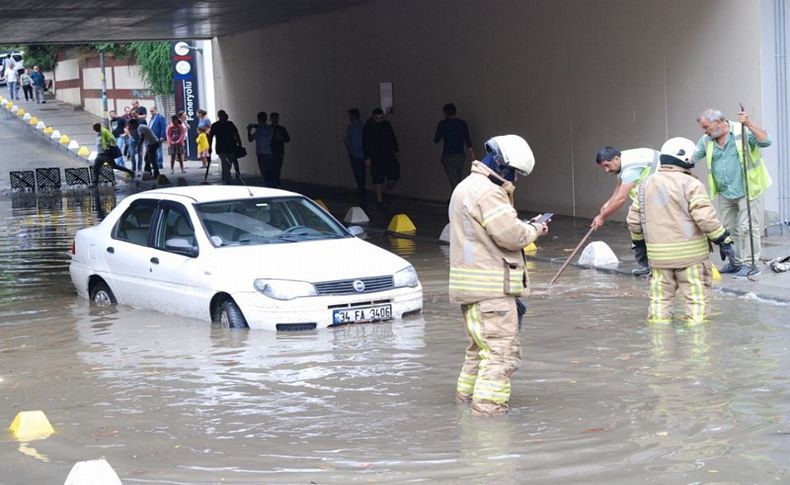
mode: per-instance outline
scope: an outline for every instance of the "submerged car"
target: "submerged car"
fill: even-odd
[[[357,237],[361,228],[348,229],[313,201],[299,194],[282,190],[237,186],[198,186],[149,190],[124,199],[99,225],[78,231],[73,242],[70,275],[78,293],[96,306],[122,304],[216,322],[225,326],[259,328],[280,331],[307,330],[357,322],[383,321],[421,312],[423,302],[422,288],[415,269],[406,260]]]

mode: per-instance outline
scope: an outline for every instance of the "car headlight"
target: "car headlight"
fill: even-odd
[[[417,273],[413,266],[409,266],[402,270],[395,273],[393,277],[394,287],[416,287],[419,283],[419,281]]]
[[[301,281],[266,279],[255,279],[254,286],[256,290],[271,298],[279,300],[290,300],[301,297],[316,296],[317,294],[314,286],[310,283]]]

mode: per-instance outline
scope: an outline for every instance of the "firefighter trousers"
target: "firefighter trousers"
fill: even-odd
[[[700,323],[708,320],[711,310],[710,302],[712,278],[711,268],[708,260],[685,268],[652,268],[650,279],[650,303],[648,313],[648,323],[668,323],[672,321],[675,296],[678,291],[682,294],[685,306],[685,314],[683,320],[688,323]]]
[[[457,396],[462,400],[471,398],[473,411],[479,414],[500,414],[507,411],[511,392],[510,378],[518,367],[521,359],[521,353],[516,302],[515,298],[508,297],[481,301],[474,304],[461,305],[470,342],[466,350],[465,360],[457,382]]]

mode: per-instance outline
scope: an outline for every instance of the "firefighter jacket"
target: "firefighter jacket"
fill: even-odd
[[[704,261],[708,258],[710,250],[709,240],[713,241],[721,238],[725,233],[705,189],[704,185],[687,170],[673,165],[662,165],[657,172],[648,178],[640,185],[637,200],[631,205],[627,217],[627,221],[632,240],[636,242],[644,240],[646,244],[648,257],[651,267],[668,269],[673,268],[685,268]]]
[[[470,173],[454,190],[449,204],[450,260],[449,297],[452,303],[471,304],[484,300],[513,296],[527,296],[529,289],[523,249],[539,236],[536,226],[519,220],[512,201],[515,186],[498,176],[481,162],[474,161]]]

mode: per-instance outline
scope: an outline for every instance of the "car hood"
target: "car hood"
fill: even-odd
[[[365,277],[389,275],[407,267],[410,263],[400,257],[374,245],[357,238],[343,238],[345,239],[310,241],[250,246],[215,248],[217,260],[221,266],[218,271],[235,280],[250,278],[262,278],[283,279],[316,282],[330,281]]]

